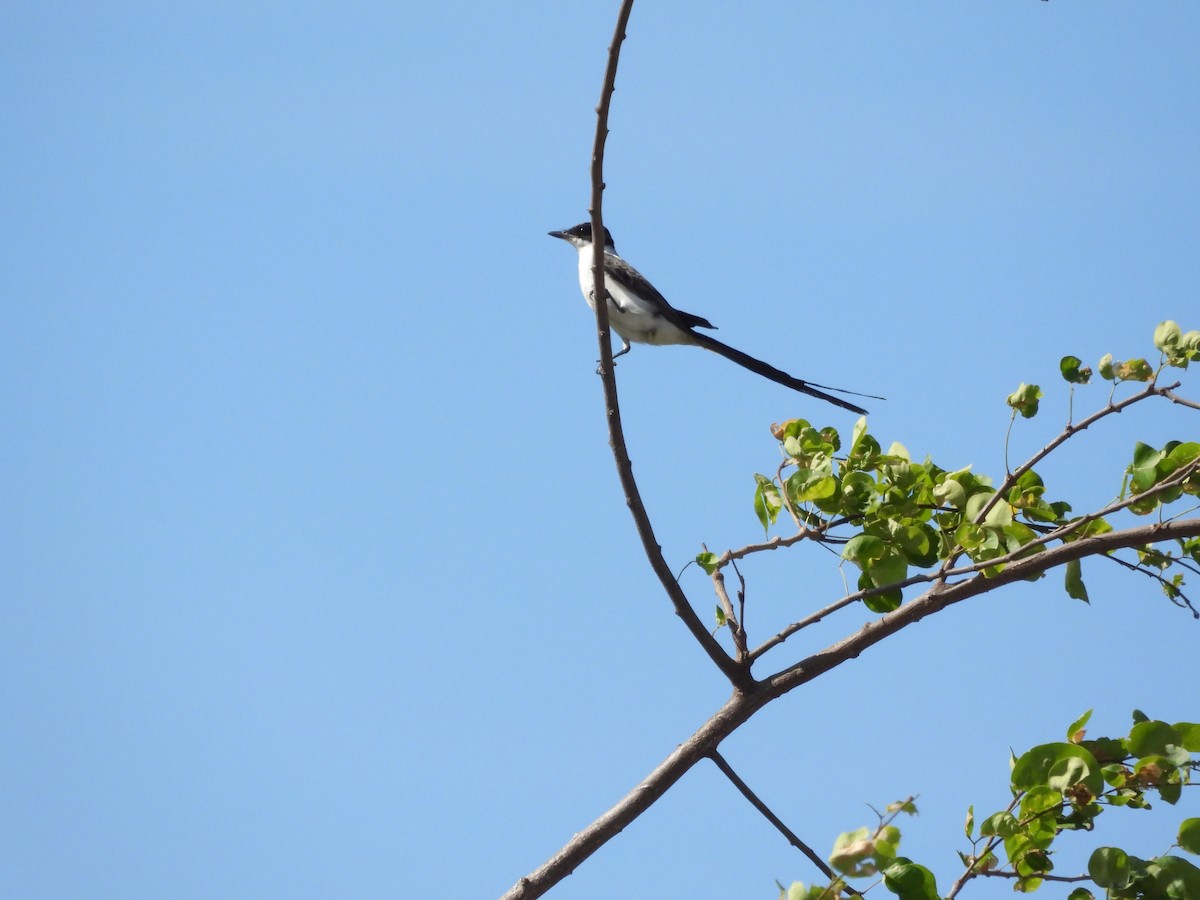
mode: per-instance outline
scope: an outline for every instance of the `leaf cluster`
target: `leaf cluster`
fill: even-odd
[[[818,428],[805,419],[793,419],[772,428],[784,458],[774,478],[756,473],[753,511],[767,534],[785,510],[808,537],[843,544],[841,556],[859,569],[857,587],[867,608],[884,614],[900,607],[905,585],[930,578],[913,578],[913,570],[937,570],[940,577],[976,572],[992,578],[1013,562],[1044,552],[1052,542],[1068,543],[1114,530],[1107,516],[1125,509],[1138,516],[1149,515],[1184,497],[1200,497],[1200,442],[1173,440],[1159,447],[1136,443],[1114,504],[1104,510],[1073,517],[1071,503],[1051,496],[1034,464],[1091,423],[1142,399],[1169,393],[1152,382],[1164,366],[1185,367],[1200,356],[1200,330],[1183,333],[1175,322],[1162,322],[1155,331],[1155,343],[1163,357],[1157,370],[1143,360],[1114,363],[1108,355],[1097,364],[1102,376],[1113,381],[1150,381],[1143,393],[1107,406],[1080,424],[1067,423],[1062,434],[1030,461],[1007,474],[999,486],[969,466],[956,468],[935,463],[930,457],[915,462],[904,445],[893,443],[886,449],[859,418],[844,448],[841,434],[832,427]],[[1178,553],[1145,546],[1134,567],[1157,578],[1172,601],[1182,597],[1183,569],[1200,564],[1200,547],[1196,541],[1180,541]],[[1039,386],[1024,384],[1007,399],[1014,416],[1033,417],[1043,395]],[[1074,357],[1064,357],[1060,369],[1071,385],[1088,383],[1093,372]],[[1078,561],[1066,565],[1065,590],[1072,598],[1088,600]],[[710,574],[720,565],[717,556],[704,553],[698,560]],[[856,530],[849,536],[834,536],[845,526]]]
[[[996,873],[1012,875],[1016,891],[1032,892],[1048,880],[1053,869],[1054,842],[1066,832],[1093,832],[1102,813],[1110,809],[1150,810],[1155,795],[1170,806],[1176,804],[1200,762],[1194,755],[1200,752],[1200,724],[1183,722],[1173,724],[1151,719],[1136,710],[1130,733],[1125,737],[1088,739],[1084,730],[1090,711],[1068,727],[1067,741],[1035,746],[1013,761],[1011,783],[1014,799],[1009,807],[980,821],[978,838],[973,835],[973,814],[969,814],[965,832],[975,847],[972,854],[959,854],[970,875]],[[1155,900],[1200,896],[1200,869],[1180,857],[1164,856],[1146,861],[1111,846],[1095,849],[1088,864],[1088,877],[1111,898]],[[1182,823],[1176,845],[1189,853],[1200,853],[1200,819],[1187,819]],[[1077,900],[1093,897],[1090,891],[1078,888],[1070,895]],[[995,852],[1002,847],[1006,863],[1000,864]]]
[[[1165,723],[1134,711],[1132,728],[1126,737],[1088,739],[1085,730],[1090,710],[1069,726],[1066,741],[1038,745],[1013,759],[1010,774],[1011,804],[976,823],[974,809],[969,807],[964,831],[973,849],[958,854],[965,868],[946,896],[953,899],[971,878],[1000,877],[1012,880],[1015,891],[1029,894],[1048,882],[1090,882],[1110,900],[1194,900],[1200,896],[1200,868],[1183,857],[1168,853],[1146,860],[1117,847],[1100,846],[1091,854],[1086,875],[1055,875],[1055,842],[1067,833],[1093,831],[1101,814],[1110,809],[1150,810],[1154,797],[1174,806],[1200,766],[1200,723]],[[902,834],[893,821],[900,812],[915,814],[912,798],[889,806],[877,825],[839,835],[828,861],[839,876],[827,885],[779,885],[781,900],[834,900],[847,894],[846,880],[881,876],[883,887],[904,900],[942,900],[931,870],[897,853]],[[1200,819],[1190,818],[1181,822],[1174,846],[1188,854],[1200,854]],[[1069,900],[1094,900],[1096,895],[1088,888],[1076,887]]]

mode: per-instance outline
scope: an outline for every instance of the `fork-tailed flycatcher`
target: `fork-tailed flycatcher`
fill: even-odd
[[[605,290],[609,297],[608,314],[610,325],[622,340],[622,349],[613,355],[614,359],[629,352],[632,342],[660,345],[676,344],[695,345],[714,352],[772,381],[860,414],[866,414],[866,410],[850,402],[823,392],[817,388],[860,396],[870,396],[801,380],[700,332],[696,328],[716,328],[707,319],[673,308],[645,277],[617,254],[611,235],[606,227],[604,253]],[[594,309],[595,295],[593,277],[592,227],[589,221],[563,231],[551,231],[548,235],[568,241],[578,252],[578,273],[581,290],[589,306]]]

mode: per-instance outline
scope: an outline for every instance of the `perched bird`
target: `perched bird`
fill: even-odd
[[[604,269],[610,327],[622,340],[622,349],[613,355],[614,359],[629,352],[632,342],[656,345],[680,344],[698,346],[714,352],[772,381],[860,414],[867,414],[865,409],[823,391],[832,391],[860,396],[873,396],[805,381],[794,377],[694,329],[716,327],[702,317],[675,309],[644,276],[617,254],[611,233],[605,228]],[[595,295],[593,279],[593,232],[589,221],[563,231],[551,231],[548,235],[568,241],[578,252],[578,273],[581,290],[589,306],[594,309]]]

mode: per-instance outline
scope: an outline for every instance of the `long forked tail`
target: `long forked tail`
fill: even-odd
[[[697,345],[718,354],[751,371],[777,383],[859,414],[866,415],[868,410],[818,389],[869,397],[876,399],[882,398],[804,381],[719,341],[706,334],[693,331],[692,334]]]

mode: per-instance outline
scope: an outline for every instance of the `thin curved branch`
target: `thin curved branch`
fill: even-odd
[[[1128,570],[1142,575],[1158,582],[1163,589],[1172,593],[1167,593],[1167,598],[1178,607],[1189,610],[1192,614],[1194,619],[1200,620],[1200,612],[1195,607],[1185,593],[1176,586],[1173,582],[1143,565],[1132,563],[1115,556],[1106,556],[1104,558]]]
[[[604,241],[598,237],[605,233],[602,219],[603,175],[603,159],[608,130],[608,118],[622,43],[634,0],[623,0],[610,46],[597,115],[591,172],[592,180],[590,213],[593,233],[593,272],[600,368],[604,391],[611,448],[627,503],[649,562],[671,601],[676,613],[714,663],[736,687],[747,685],[752,680],[748,668],[735,662],[702,623],[664,559],[635,481],[624,437],[613,366],[604,278]]]
[[[736,788],[750,803],[761,814],[787,839],[790,844],[798,849],[821,871],[824,876],[832,881],[839,878],[822,858],[791,830],[753,791],[737,774],[720,753],[715,748],[707,755]],[[861,893],[849,885],[843,883],[844,888],[849,894],[861,896]]]
[[[988,514],[1000,501],[1006,497],[1019,478],[1070,438],[1104,418],[1120,412],[1130,406],[1154,396],[1166,396],[1168,392],[1180,385],[1179,381],[1161,388],[1152,382],[1145,389],[1117,403],[1111,402],[1103,408],[1075,424],[1068,422],[1063,431],[1009,474],[984,505],[974,520],[976,525],[984,522]],[[947,557],[947,563],[951,564],[958,554],[952,554]]]
[[[788,625],[774,636],[766,641],[750,653],[750,660],[754,661],[776,646],[784,642],[792,635],[805,628],[818,623],[831,614],[862,599],[867,591],[860,591],[855,594],[848,595],[807,616],[802,619]],[[894,589],[893,585],[887,589]]]
[[[723,567],[729,562],[736,559],[740,559],[755,553],[788,547],[806,539],[815,539],[820,540],[820,532],[802,526],[801,531],[788,537],[774,537],[762,542],[751,544],[735,550],[728,550],[722,554],[718,561],[718,566]]]

